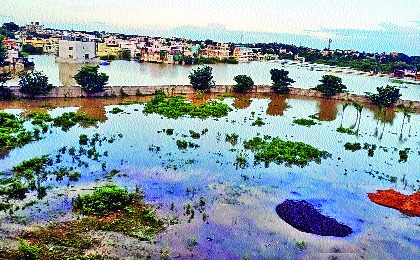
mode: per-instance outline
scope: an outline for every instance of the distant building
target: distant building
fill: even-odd
[[[77,36],[63,36],[62,40],[59,41],[59,53],[57,61],[61,62],[78,63],[92,63],[99,62],[99,60],[96,56],[96,51],[97,45],[95,41],[91,39],[85,37]]]
[[[213,45],[208,45],[206,49],[205,50],[205,56],[207,56],[209,58],[216,58],[220,59],[229,58],[230,49],[228,44],[222,43],[217,43]]]
[[[26,31],[30,33],[36,33],[40,34],[44,33],[44,30],[43,25],[42,25],[38,22],[30,22],[32,23],[26,26]]]
[[[245,47],[237,47],[234,49],[233,56],[237,61],[242,62],[248,62],[254,59],[254,54],[252,50],[252,49]]]

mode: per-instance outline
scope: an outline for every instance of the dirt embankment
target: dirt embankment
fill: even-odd
[[[396,209],[406,215],[411,216],[420,216],[420,192],[415,193],[411,195],[405,195],[398,192],[392,189],[388,190],[381,190],[374,193],[368,193],[368,196],[371,201],[380,205]]]

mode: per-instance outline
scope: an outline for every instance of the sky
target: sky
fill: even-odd
[[[367,1],[355,0],[235,0],[145,0],[138,1],[128,0],[71,0],[0,0],[0,23],[12,21],[22,25],[36,20],[47,27],[80,30],[100,30],[156,36],[173,36],[195,38],[203,37],[221,41],[234,42],[242,40],[246,42],[273,41],[299,45],[312,44],[308,47],[323,48],[328,44],[329,37],[333,40],[332,46],[336,48],[365,50],[371,52],[389,52],[393,51],[404,52],[410,55],[420,55],[420,0],[371,0]]]

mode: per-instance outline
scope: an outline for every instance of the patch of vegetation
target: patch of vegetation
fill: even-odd
[[[340,133],[344,133],[350,135],[356,135],[357,133],[351,129],[350,128],[346,128],[341,126],[337,128],[336,131]]]
[[[93,194],[79,195],[74,199],[72,204],[74,211],[79,212],[85,215],[97,215],[102,216],[107,215],[111,212],[124,210],[127,206],[131,205],[134,201],[139,199],[136,193],[130,193],[126,190],[110,184],[102,187],[95,188]]]
[[[307,243],[304,241],[296,241],[296,247],[300,250],[306,250],[307,248]]]
[[[293,123],[304,126],[309,126],[307,127],[314,125],[316,125],[316,122],[314,120],[310,119],[300,118],[301,119],[297,119],[293,120]]]
[[[26,130],[23,125],[23,120],[19,119],[14,115],[10,113],[2,112],[0,110],[0,155],[10,150],[24,145],[32,141],[33,137],[31,132]]]
[[[253,139],[244,142],[245,149],[249,149],[255,153],[254,158],[256,162],[264,162],[267,168],[270,162],[274,162],[278,164],[284,163],[288,166],[295,165],[302,167],[306,166],[311,161],[315,161],[316,163],[320,163],[322,159],[328,158],[332,155],[325,151],[321,151],[314,147],[301,142],[285,141],[281,140],[278,136],[269,141],[260,137],[254,137]]]
[[[266,124],[263,120],[263,119],[259,117],[250,125],[253,126],[258,126],[260,127]]]
[[[19,249],[0,249],[0,253],[7,255],[9,259],[112,259],[106,255],[96,255],[89,252],[101,242],[90,233],[95,230],[120,232],[126,235],[137,238],[140,240],[151,240],[160,232],[164,229],[162,220],[158,219],[153,210],[142,202],[141,196],[137,193],[126,193],[124,189],[119,190],[114,186],[107,185],[107,186],[95,189],[94,193],[103,188],[108,189],[114,189],[113,198],[117,201],[110,201],[114,209],[118,207],[119,211],[110,211],[105,215],[103,211],[98,215],[90,215],[77,220],[51,224],[44,227],[38,227],[32,231],[21,232],[19,235]],[[117,206],[119,200],[124,202],[127,197],[133,199],[125,207]],[[104,200],[97,196],[95,197],[100,205]]]
[[[288,76],[289,72],[282,69],[271,69],[270,72],[271,76],[271,80],[273,81],[271,88],[275,93],[280,94],[285,94],[289,93],[290,89],[289,87],[292,83],[296,82]]]
[[[201,137],[200,133],[196,132],[192,130],[190,130],[189,133],[190,133],[190,137],[194,139],[199,139]]]
[[[189,115],[192,117],[204,118],[213,117],[217,118],[226,116],[232,109],[226,104],[217,102],[213,100],[199,106],[195,106],[189,103],[185,102],[184,97],[179,97],[181,96],[167,98],[163,95],[159,94],[146,104],[143,113],[147,114],[156,113],[162,115],[166,117],[175,119],[182,116]]]
[[[199,145],[192,142],[191,142],[184,140],[177,140],[176,142],[178,149],[187,149],[188,147],[191,148],[195,148],[199,147]]]
[[[375,151],[377,147],[375,144],[372,144],[364,143],[363,149],[366,150],[368,150],[368,155],[369,157],[373,157]]]
[[[361,144],[357,142],[353,143],[347,142],[344,146],[346,150],[349,150],[353,152],[358,150],[362,149]]]
[[[98,119],[92,118],[87,116],[83,114],[77,114],[74,112],[66,112],[59,116],[54,118],[53,121],[53,125],[57,127],[61,127],[62,131],[67,131],[72,127],[78,124],[78,123],[83,126],[85,126],[83,127],[96,125],[98,121]]]
[[[410,149],[411,148],[405,148],[404,150],[400,150],[399,153],[399,162],[407,162],[408,157],[408,153]]]
[[[113,109],[109,111],[110,113],[115,114],[121,113],[125,111],[123,110],[118,107],[114,107]]]
[[[242,169],[246,169],[244,168],[248,167],[248,161],[247,163],[248,154],[244,151],[246,150],[241,150],[239,153],[238,151],[235,162],[236,169],[240,168]]]
[[[226,134],[225,139],[226,142],[230,142],[234,147],[236,145],[238,141],[239,135],[235,133],[231,133],[233,134]]]
[[[173,135],[174,131],[174,129],[173,129],[169,128],[171,129],[166,129],[165,131],[167,135]]]
[[[321,80],[318,80],[322,83],[313,89],[320,91],[323,95],[324,96],[328,98],[333,96],[337,94],[338,93],[342,93],[348,88],[343,84],[342,83],[342,79],[339,77],[331,75],[324,75]]]

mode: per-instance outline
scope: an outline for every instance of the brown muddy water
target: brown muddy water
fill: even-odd
[[[118,105],[121,99],[85,99],[0,102],[0,110],[20,115],[33,111],[46,111],[54,117],[69,111],[84,113],[100,120],[95,126],[88,127],[76,126],[65,132],[58,128],[53,128],[42,139],[13,150],[0,159],[0,171],[4,173],[24,160],[47,154],[54,158],[62,146],[78,148],[79,134],[85,134],[90,137],[97,133],[102,136],[123,135],[111,144],[106,142],[98,148],[101,153],[108,150],[108,156],[77,168],[83,176],[76,182],[46,180],[47,196],[28,207],[14,212],[12,217],[6,212],[0,212],[2,247],[15,243],[13,239],[19,230],[50,222],[72,219],[71,201],[77,194],[90,192],[94,188],[110,181],[133,191],[138,184],[146,194],[146,202],[152,204],[167,223],[167,229],[152,242],[141,242],[115,234],[110,234],[106,237],[119,245],[101,248],[120,258],[131,256],[142,247],[155,253],[151,256],[159,258],[160,249],[169,250],[170,258],[224,259],[418,259],[420,255],[420,218],[408,217],[398,211],[369,202],[368,193],[391,188],[408,195],[420,189],[419,152],[420,114],[411,114],[410,120],[401,112],[395,110],[380,111],[376,108],[365,106],[358,121],[357,111],[351,104],[344,111],[341,101],[284,96],[237,96],[222,99],[233,109],[226,117],[203,119],[185,117],[169,119],[157,114],[142,114],[144,104]],[[300,141],[331,153],[331,158],[323,159],[320,164],[312,162],[304,167],[254,163],[253,152],[245,150],[247,165],[241,168],[235,165],[236,157],[244,149],[243,142],[257,136],[266,135],[292,141]],[[326,215],[352,228],[353,233],[345,238],[326,237],[300,232],[282,220],[276,213],[276,206],[287,199],[308,201]],[[374,143],[377,147],[372,157],[363,149],[353,152],[343,148],[346,142]],[[306,118],[312,115],[318,116],[317,124],[309,127],[294,124],[293,119]],[[198,204],[202,196],[206,204],[196,212],[193,219],[185,214],[185,206]],[[175,143],[180,139],[197,143],[199,147],[180,150]],[[359,135],[347,135],[335,131],[341,125],[347,128],[358,129]],[[225,134],[237,133],[240,137],[235,145],[225,141]],[[399,161],[399,151],[409,148],[407,162]],[[105,162],[107,171],[114,169],[121,171],[111,178],[100,166]],[[205,102],[208,97],[188,96],[195,103]],[[147,102],[151,97],[132,97],[124,100]],[[251,125],[259,116],[266,123],[260,127]],[[70,158],[63,157],[61,163],[69,166],[75,164]],[[202,133],[196,140],[190,136],[190,130]],[[109,112],[117,106],[124,111],[116,114]],[[36,194],[30,194],[24,203],[36,198]],[[173,129],[173,135],[167,135],[166,129]]]

